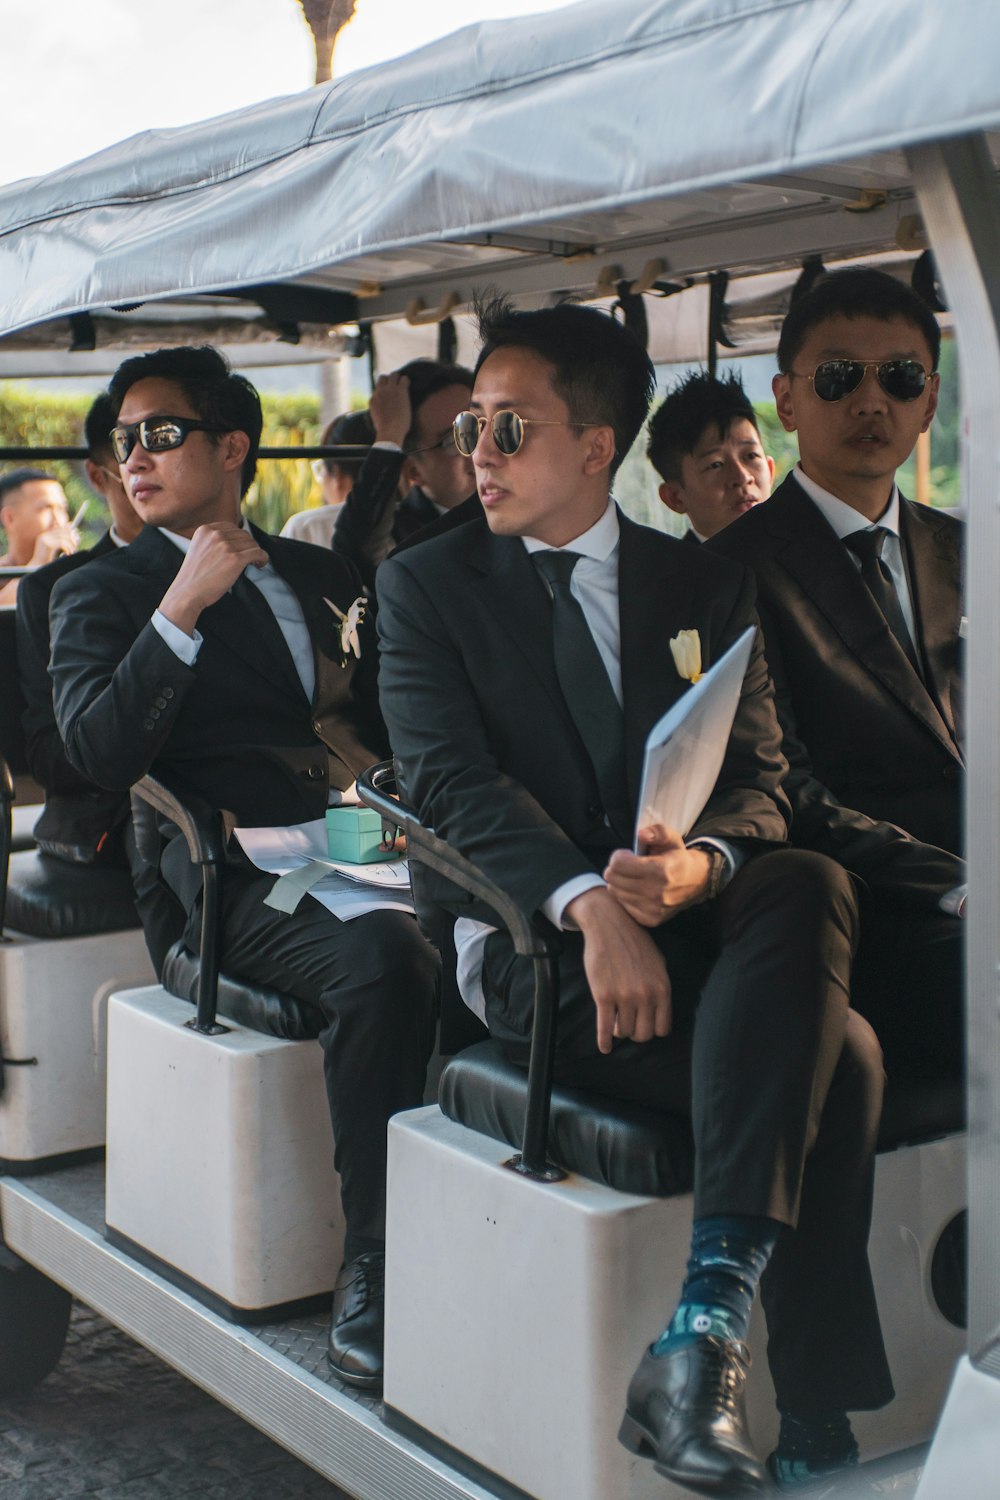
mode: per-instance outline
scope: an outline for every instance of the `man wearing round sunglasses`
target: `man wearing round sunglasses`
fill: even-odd
[[[931,309],[908,286],[881,271],[866,269],[828,274],[790,308],[781,333],[774,389],[779,418],[798,437],[800,461],[769,501],[714,538],[710,546],[751,566],[757,578],[760,613],[791,772],[787,785],[793,806],[793,841],[832,854],[866,883],[866,900],[853,986],[854,1003],[873,1023],[885,1051],[889,1076],[960,1077],[962,1055],[960,911],[964,908],[961,814],[963,760],[960,667],[962,522],[903,498],[895,474],[934,417],[940,332]]]
[[[244,521],[240,504],[254,477],[262,420],[258,393],[212,348],[162,350],[126,361],[111,381],[112,439],[122,479],[145,527],[129,548],[94,561],[57,583],[52,596],[52,671],[57,722],[72,764],[100,785],[123,792],[149,770],[180,782],[240,826],[284,826],[322,818],[328,806],[350,798],[356,776],[388,751],[376,695],[377,652],[371,626],[361,622],[348,642],[341,622],[356,615],[362,587],[353,569],[331,550],[268,535]],[[391,1114],[422,1102],[424,1072],[432,1041],[438,962],[408,913],[381,909],[344,922],[308,896],[287,915],[264,904],[274,879],[254,869],[231,838],[224,881],[222,968],[304,1002],[317,1011],[346,1227],[345,1264],[337,1281],[328,1357],[339,1378],[364,1390],[379,1390],[382,1373],[386,1129]],[[168,828],[158,866],[164,884],[186,913],[186,946],[198,950],[201,881],[180,835]]]
[[[678,1485],[720,1497],[764,1490],[769,1480],[746,1430],[747,1317],[762,1274],[769,1322],[769,1362],[787,1418],[778,1447],[781,1474],[793,1474],[798,1442],[819,1443],[833,1467],[857,1458],[845,1411],[882,1405],[892,1394],[867,1260],[871,1170],[883,1082],[880,1051],[869,1026],[849,1008],[848,985],[857,911],[851,879],[830,859],[788,848],[780,737],[760,641],[755,644],[718,782],[688,834],[640,824],[633,853],[643,747],[650,729],[693,679],[674,662],[670,638],[696,631],[706,668],[756,619],[747,569],[628,521],[608,495],[613,475],[641,429],[653,390],[653,367],[632,334],[605,314],[570,304],[520,314],[502,302],[483,309],[474,393],[454,424],[457,446],[472,457],[485,517],[389,559],[379,571],[380,693],[404,788],[424,819],[518,902],[562,928],[556,1080],[671,1113],[692,1113],[695,1138],[695,1222],[687,1273],[673,1317],[643,1357],[627,1393],[621,1440]],[[460,902],[446,880],[420,871],[421,896],[453,915],[460,991],[516,1065],[526,1066],[533,1005],[533,976],[485,906]]]

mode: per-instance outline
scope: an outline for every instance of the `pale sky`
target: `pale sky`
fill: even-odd
[[[0,183],[48,172],[145,129],[190,123],[275,96],[298,92],[313,83],[312,39],[296,0],[44,0],[0,0],[0,34],[3,38],[3,121],[0,130]],[[341,36],[335,60],[335,76],[388,60],[473,22],[561,8],[573,0],[358,0],[356,15]]]

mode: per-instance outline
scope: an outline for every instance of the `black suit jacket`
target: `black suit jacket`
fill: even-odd
[[[961,566],[962,522],[902,499],[900,527],[923,675],[921,679],[892,635],[844,545],[792,475],[765,504],[755,508],[709,541],[710,549],[745,562],[756,573],[759,610],[790,769],[788,789],[793,805],[793,841],[833,855],[869,882],[909,902],[937,904],[941,895],[964,879],[961,852],[962,707],[960,677]]]
[[[121,793],[146,772],[165,771],[243,825],[283,825],[323,816],[331,783],[342,788],[388,749],[377,705],[377,663],[373,629],[362,627],[362,659],[342,655],[337,621],[324,599],[346,611],[361,589],[356,573],[331,551],[251,530],[300,601],[312,640],[316,678],[313,700],[308,700],[273,616],[262,600],[256,608],[229,594],[201,613],[197,627],[204,638],[194,667],[187,666],[173,653],[149,621],[182,562],[182,552],[156,528],[148,528],[127,548],[59,580],[52,594],[52,669],[56,718],[71,762],[93,781]],[[176,870],[186,864],[177,850],[163,862]],[[188,903],[197,889],[194,880],[178,894]]]
[[[412,487],[401,502],[398,498],[398,487],[405,456],[401,451],[373,448],[364,461],[354,486],[336,518],[331,546],[354,565],[368,590],[374,594],[376,569],[395,548],[423,538],[424,530],[448,529],[468,518],[468,508],[473,500],[480,516],[482,512],[477,495],[443,515],[418,487]],[[460,520],[449,520],[458,510],[464,512]]]
[[[562,697],[554,667],[549,596],[519,538],[492,536],[485,521],[467,524],[389,559],[379,571],[382,704],[405,790],[427,822],[532,912],[567,879],[602,868],[610,849],[630,841],[632,828],[609,831],[590,762]],[[698,629],[706,668],[754,621],[752,580],[746,570],[621,518],[620,613],[629,820],[634,822],[645,739],[651,727],[688,687],[674,667],[668,639],[684,628]],[[691,836],[714,836],[755,849],[785,838],[787,805],[779,784],[785,768],[766,666],[758,644],[749,667],[729,749],[716,787]],[[421,895],[457,911],[464,899],[445,881],[420,871]],[[490,912],[472,906],[473,913],[490,921]]]
[[[49,664],[51,648],[49,610],[52,591],[58,581],[78,568],[116,551],[109,531],[91,549],[59,558],[22,577],[16,602],[18,673],[25,706],[23,717],[26,753],[30,772],[45,790],[45,805],[35,828],[36,843],[47,852],[75,862],[93,862],[100,848],[107,854],[106,835],[116,836],[128,813],[128,799],[119,792],[109,792],[81,774],[68,760],[55,720]]]

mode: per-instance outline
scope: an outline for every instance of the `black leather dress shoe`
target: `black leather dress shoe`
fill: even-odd
[[[341,1267],[335,1286],[327,1356],[330,1366],[342,1381],[362,1390],[380,1391],[383,1379],[384,1332],[384,1252],[368,1252]]]
[[[750,1361],[749,1351],[743,1343],[708,1334],[657,1358],[648,1350],[631,1381],[618,1439],[632,1452],[653,1457],[656,1470],[679,1485],[709,1496],[740,1496],[765,1490],[769,1485],[767,1473],[750,1446],[745,1409],[745,1387]]]

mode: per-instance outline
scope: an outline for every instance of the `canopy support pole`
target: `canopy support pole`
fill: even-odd
[[[1000,204],[994,167],[983,135],[976,134],[911,150],[909,160],[923,218],[956,324],[967,434],[963,466],[963,492],[968,518],[966,609],[971,626],[966,644],[968,781],[966,791],[966,820],[970,891],[967,942],[969,1165],[969,1295],[968,1358],[961,1360],[918,1492],[919,1500],[960,1495],[966,1500],[995,1496],[1000,1457],[1000,966],[1000,509],[1000,281]]]

